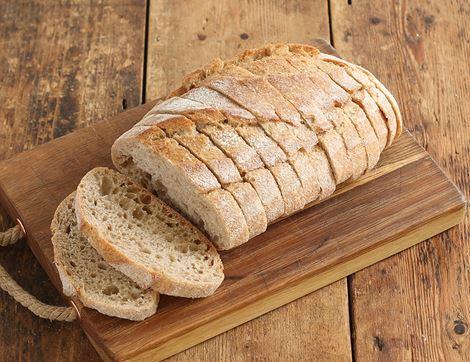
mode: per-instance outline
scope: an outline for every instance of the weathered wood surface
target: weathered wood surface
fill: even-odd
[[[0,4],[0,27],[4,36],[0,46],[0,78],[7,79],[0,89],[2,125],[0,129],[0,151],[3,158],[48,140],[140,102],[141,96],[145,4],[141,1],[125,5],[115,0],[92,6],[78,2],[74,5],[13,2]],[[414,134],[456,181],[468,196],[468,102],[461,101],[469,96],[464,74],[468,74],[468,6],[465,2],[409,1],[395,9],[393,2],[331,2],[333,37],[338,48],[345,57],[359,62],[375,71],[393,91],[401,103],[407,124]],[[354,295],[355,346],[356,357],[392,358],[461,357],[468,353],[469,304],[468,299],[468,215],[466,223],[439,238],[403,254],[357,275],[351,285]],[[342,347],[339,329],[347,323],[345,282],[322,290],[179,355],[175,359],[184,360],[192,357],[207,360],[216,355],[229,361],[236,353],[245,360],[256,355],[261,358],[283,358],[322,357],[321,351],[340,345],[331,358],[351,358]],[[206,48],[219,46],[219,55],[228,55],[223,42],[257,45],[264,39],[302,41],[327,34],[328,21],[315,14],[326,14],[326,1],[299,1],[287,9],[281,6],[285,2],[242,2],[241,13],[233,8],[223,19],[221,7],[200,2],[193,14],[202,22],[176,27],[168,37],[174,41],[187,37],[188,43],[178,43],[182,52],[193,49],[186,58],[188,68],[212,57],[212,53],[205,55]],[[77,326],[40,321],[0,292],[0,360],[32,359],[37,360],[64,360],[63,350],[71,360],[93,360],[94,353]],[[0,251],[0,261],[26,288],[46,301],[60,303],[60,299],[23,243]],[[177,81],[179,67],[170,62],[151,80],[147,78],[148,100]],[[156,20],[165,21],[157,12],[181,12],[188,19],[193,18],[183,10],[170,2],[153,2],[151,6],[153,27],[158,28]],[[198,27],[201,32],[207,29],[199,8],[207,9],[208,19],[218,18],[210,33],[187,31]],[[158,66],[158,58],[149,58],[159,34],[149,38],[148,70]],[[167,38],[165,47],[159,48],[160,57],[166,52],[177,58]],[[125,63],[128,69],[120,73],[115,70]],[[304,309],[309,309],[311,319],[305,320]],[[80,49],[68,53],[72,44]],[[168,72],[175,72],[174,76],[165,78]],[[324,327],[325,333],[313,333]],[[67,106],[71,99],[77,105]],[[371,288],[363,288],[370,280]],[[167,6],[158,10],[159,3]]]
[[[201,0],[186,2],[185,6],[171,0],[161,1],[151,1],[150,6],[146,94],[147,99],[155,99],[178,87],[184,74],[218,57],[229,57],[242,50],[262,45],[268,42],[285,41],[309,43],[317,37],[329,39],[329,27],[327,1],[320,0],[312,1],[297,0],[288,2],[282,1],[207,1]],[[319,359],[325,356],[338,360],[351,360],[349,321],[347,309],[347,292],[346,279],[279,309],[194,347],[174,357],[175,362],[193,358],[202,360],[215,355],[226,360],[233,360],[235,354],[239,360],[249,359],[256,355],[262,358],[275,357],[281,359],[302,359],[306,353],[313,359]],[[310,342],[316,340],[315,345]]]
[[[404,114],[405,124],[418,140],[451,177],[469,198],[470,194],[470,90],[469,86],[470,62],[470,30],[469,26],[470,6],[468,1],[354,1],[351,6],[345,1],[332,1],[331,15],[334,45],[343,56],[364,65],[378,75],[397,97]],[[430,240],[354,275],[350,280],[350,308],[353,312],[354,348],[356,360],[416,360],[467,361],[470,357],[470,216],[468,212],[464,223]]]
[[[53,1],[0,1],[0,33],[2,37],[0,44],[0,159],[8,158],[14,154],[33,147],[121,111],[125,108],[137,106],[141,102],[145,23],[145,1],[126,2],[110,0],[92,4],[86,1],[65,2]],[[37,318],[28,311],[14,302],[6,293],[0,292],[0,361],[33,360],[38,361],[95,360],[99,358],[78,324],[54,323]],[[24,242],[0,250],[0,263],[29,291],[45,302],[61,305],[63,301]]]

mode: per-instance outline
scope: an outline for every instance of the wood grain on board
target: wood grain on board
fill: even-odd
[[[393,92],[401,105],[405,123],[419,142],[462,190],[468,199],[470,195],[470,109],[468,76],[470,72],[470,29],[468,21],[470,14],[470,3],[465,1],[353,1],[351,6],[345,1],[332,2],[331,15],[334,45],[344,57],[361,64],[375,73]],[[470,218],[468,212],[464,223],[415,247],[353,275],[350,284],[354,350],[357,360],[423,360],[468,361],[470,353]]]
[[[77,1],[0,1],[0,31],[2,38],[0,45],[0,159],[8,158],[17,153],[43,143],[139,104],[141,100],[145,23],[145,1],[124,2],[117,0],[107,0],[99,2]],[[10,298],[6,293],[0,292],[0,361],[34,360],[53,361],[64,360],[64,350],[68,360],[96,360],[98,357],[78,324],[55,323],[37,318]],[[0,249],[0,262],[22,286],[43,301],[59,305],[64,303],[25,243],[20,241],[17,245]],[[21,182],[17,176],[18,188]]]
[[[310,43],[316,38],[329,39],[329,29],[327,1],[236,1],[210,1],[198,0],[189,2],[183,7],[178,1],[150,1],[146,95],[147,99],[155,99],[178,87],[184,75],[217,57],[226,58],[244,50],[272,42],[284,41]],[[351,357],[349,318],[346,306],[348,298],[346,280],[344,279],[333,285],[234,329],[209,341],[194,347],[174,357],[175,361],[182,361],[190,358],[203,359],[209,356],[217,356],[222,360],[246,360],[253,356],[300,359],[307,353],[313,360],[328,356],[337,360],[348,361]],[[310,344],[312,340],[316,340],[315,345]]]

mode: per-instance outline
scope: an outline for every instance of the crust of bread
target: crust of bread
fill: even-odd
[[[309,203],[316,200],[320,194],[320,186],[318,182],[317,175],[321,170],[316,169],[310,157],[312,150],[300,150],[296,155],[291,158],[290,162],[298,177],[302,186],[303,194],[305,198],[305,202]]]
[[[367,156],[363,141],[356,129],[356,128],[349,118],[344,112],[342,108],[335,108],[337,116],[333,118],[333,122],[338,133],[342,136],[352,167],[352,179],[354,180],[363,175],[367,168]]]
[[[389,90],[368,70],[360,66],[356,65],[357,69],[358,68],[368,75],[370,80],[374,83],[377,88],[382,92],[390,103],[391,107],[392,107],[396,117],[397,126],[397,130],[395,138],[398,138],[402,134],[403,128],[403,120],[400,109],[396,100]]]
[[[317,147],[308,153],[313,166],[317,170],[318,170],[316,174],[317,182],[320,187],[320,194],[319,198],[322,199],[327,197],[331,195],[336,189],[336,185],[333,172],[331,168],[330,163],[325,152],[319,147]]]
[[[264,167],[263,163],[256,151],[243,140],[232,126],[223,123],[221,124],[214,124],[198,125],[198,130],[208,136],[212,141],[215,144],[227,154],[234,162],[242,175],[250,171]]]
[[[377,105],[366,89],[362,89],[352,94],[352,98],[354,102],[360,106],[366,115],[374,130],[376,135],[379,142],[379,146],[381,151],[385,148],[388,142],[389,136],[389,132],[385,121],[382,113]]]
[[[181,170],[181,174],[187,176],[193,185],[202,193],[206,193],[221,187],[218,181],[206,165],[196,158],[187,150],[179,145],[175,140],[167,138],[161,138],[161,129],[155,126],[153,126],[136,136],[137,140],[148,146],[153,152],[164,158],[176,168]],[[155,135],[160,138],[154,139]]]
[[[246,142],[249,145],[258,153],[263,162],[267,167],[271,167],[278,163],[287,161],[287,157],[283,150],[279,147],[277,143],[272,140],[265,132],[261,127],[257,126],[250,126],[241,125],[234,127],[238,133]]]
[[[362,72],[359,68],[351,64],[350,66],[349,64],[345,66],[348,73],[357,81],[362,84],[375,102],[382,113],[384,119],[385,119],[389,134],[387,145],[388,147],[394,141],[396,136],[397,130],[397,119],[394,111],[390,103],[387,98],[375,85],[369,78],[366,74]]]
[[[62,265],[59,263],[54,263],[57,269],[63,286],[63,291],[66,296],[78,298],[85,307],[94,309],[103,314],[110,316],[136,321],[140,321],[152,316],[156,312],[160,297],[158,293],[155,293],[155,303],[144,308],[142,307],[138,308],[129,308],[119,305],[111,305],[110,303],[106,303],[90,297],[84,290],[71,281]]]
[[[266,213],[258,195],[249,182],[240,182],[238,183],[234,183],[227,185],[226,189],[232,194],[240,207],[243,213],[248,227],[250,239],[264,232],[267,227],[267,222]]]
[[[178,118],[172,118],[171,120],[159,123],[158,127],[164,131],[168,137],[175,139],[179,144],[187,149],[197,158],[207,166],[211,170],[218,180],[220,184],[224,185],[235,182],[240,182],[242,179],[233,161],[229,158],[217,147],[213,143],[206,135],[202,134],[197,131],[195,123],[189,119],[183,116],[178,116]]]
[[[350,101],[343,108],[344,113],[348,116],[351,121],[355,126],[357,131],[361,138],[367,155],[367,167],[370,171],[377,163],[379,159],[380,155],[380,151],[379,142],[372,127],[363,110],[354,102]]]
[[[251,184],[257,193],[264,207],[268,223],[270,223],[281,217],[285,214],[285,207],[282,195],[272,174],[269,170],[262,168],[248,172],[245,176],[245,179]]]
[[[382,83],[370,72],[361,67],[333,56],[324,54],[321,54],[320,59],[331,62],[338,65],[341,65],[352,78],[366,88],[382,112],[386,120],[387,126],[389,130],[390,136],[387,143],[387,146],[391,144],[402,132],[402,117],[397,103],[395,99]]]
[[[215,90],[201,86],[200,87],[192,89],[184,94],[182,97],[199,102],[207,106],[217,109],[231,122],[256,125],[258,122],[256,118],[252,113],[241,107],[231,100]]]
[[[243,213],[235,199],[230,192],[220,189],[214,190],[207,194],[209,200],[218,212],[218,214],[227,226],[227,231],[231,232],[231,239],[224,242],[220,241],[216,244],[219,250],[228,250],[244,243],[249,240],[249,232],[247,223]]]
[[[274,177],[279,187],[284,202],[285,214],[288,215],[303,208],[306,203],[306,198],[300,181],[296,173],[290,164],[286,162],[281,162],[270,168],[270,170]]]

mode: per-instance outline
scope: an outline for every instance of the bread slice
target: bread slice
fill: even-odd
[[[363,142],[364,146],[367,156],[367,166],[368,170],[372,169],[377,163],[379,159],[380,155],[380,149],[379,142],[375,133],[365,113],[357,104],[352,101],[346,103],[343,109],[344,112],[355,126]]]
[[[95,309],[106,315],[133,320],[142,320],[154,314],[159,301],[159,296],[157,292],[151,289],[143,290],[132,280],[117,270],[111,267],[92,247],[87,237],[81,233],[77,225],[74,206],[75,192],[61,202],[54,215],[51,226],[54,255],[54,263],[57,267],[62,284],[64,294],[70,297],[76,297],[87,307]]]
[[[192,298],[210,296],[218,287],[224,278],[222,262],[215,248],[202,233],[177,213],[158,199],[151,193],[118,172],[100,167],[92,170],[85,175],[78,186],[75,201],[75,208],[78,224],[82,233],[88,237],[92,245],[109,264],[128,276],[143,288],[151,288],[163,294]]]
[[[253,187],[256,191],[264,207],[268,223],[274,222],[277,219],[285,215],[285,204],[282,195],[274,178],[272,173],[268,170],[264,168],[260,168],[246,173],[245,178]]]
[[[111,153],[114,165],[122,172],[129,175],[139,174],[133,170],[140,170],[140,174],[148,175],[150,187],[156,192],[158,196],[181,212],[195,224],[207,232],[212,242],[221,250],[232,248],[247,241],[249,237],[249,232],[243,214],[233,196],[227,191],[220,188],[220,184],[206,165],[192,155],[189,151],[178,145],[176,141],[168,138],[161,129],[153,125],[134,128],[119,137],[112,146]],[[145,122],[151,122],[150,118]]]

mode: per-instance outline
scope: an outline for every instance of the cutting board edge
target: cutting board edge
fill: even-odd
[[[98,347],[100,356],[106,360],[154,361],[162,360],[256,318],[326,286],[413,246],[453,227],[461,222],[466,212],[466,202],[462,196],[461,202],[452,209],[421,225],[411,230],[407,233],[395,239],[382,243],[375,248],[365,252],[348,261],[338,264],[327,270],[305,279],[294,285],[284,288],[262,298],[242,308],[225,315],[166,342],[157,347],[134,353],[118,352],[114,353],[94,339],[88,333],[87,335],[94,347]]]

